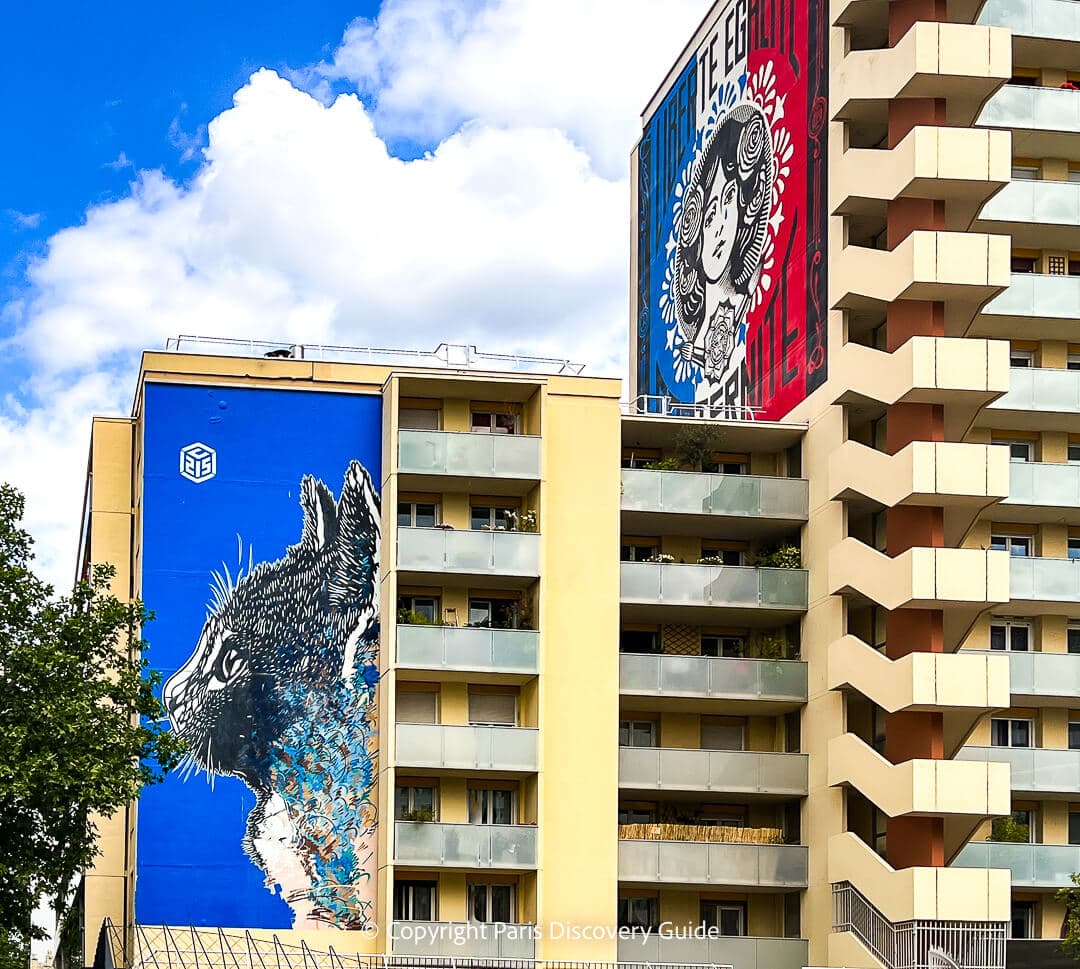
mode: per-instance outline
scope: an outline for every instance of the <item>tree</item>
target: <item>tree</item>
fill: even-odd
[[[140,602],[123,603],[108,591],[114,568],[96,565],[69,597],[56,597],[52,588],[32,573],[32,539],[21,527],[25,499],[14,487],[0,483],[0,969],[25,965],[31,939],[45,938],[43,928],[32,923],[32,913],[43,899],[64,907],[78,874],[90,866],[97,852],[94,816],[109,817],[178,763],[181,742],[163,727],[164,710],[153,691],[161,677],[148,668],[140,627],[151,618]]]
[[[1055,896],[1056,900],[1063,903],[1065,907],[1064,936],[1061,947],[1063,952],[1074,959],[1080,960],[1080,875],[1075,873],[1070,876],[1072,886],[1059,889]]]

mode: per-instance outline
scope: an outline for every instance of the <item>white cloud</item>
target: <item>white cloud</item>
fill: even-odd
[[[359,18],[350,25],[332,59],[309,72],[309,79],[346,79],[374,98],[376,127],[384,137],[406,137],[424,142],[442,139],[466,119],[481,119],[500,126],[537,125],[557,127],[587,150],[598,171],[609,177],[622,177],[627,170],[629,151],[640,130],[640,113],[711,4],[697,0],[498,0],[478,4],[473,0],[385,0],[376,19]]]
[[[39,228],[42,218],[42,213],[26,213],[13,209],[8,209],[4,212],[13,225],[19,230]]]
[[[624,173],[641,106],[708,5],[706,0],[653,2],[498,0],[483,8],[447,0],[387,0],[377,24],[352,24],[333,64],[300,72],[312,86],[329,73],[351,78],[375,99],[372,116],[354,95],[325,104],[270,71],[260,71],[236,94],[234,107],[210,122],[199,171],[183,186],[154,171],[138,171],[127,198],[90,209],[84,224],[58,232],[28,271],[29,290],[0,311],[16,328],[8,350],[31,375],[0,405],[0,467],[28,494],[28,520],[49,578],[64,585],[72,571],[91,413],[127,413],[139,351],[182,333],[297,342],[430,348],[441,342],[474,343],[483,349],[540,353],[587,362],[592,373],[623,374],[626,354],[629,188]],[[433,137],[439,146],[423,158],[404,162],[390,154],[383,138],[408,132]]]

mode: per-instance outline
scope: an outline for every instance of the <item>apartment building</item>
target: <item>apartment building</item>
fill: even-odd
[[[562,361],[491,356],[449,346],[427,355],[183,339],[144,356],[131,418],[95,420],[80,563],[113,561],[118,594],[143,597],[160,617],[147,632],[171,722],[192,747],[183,768],[102,827],[103,856],[85,878],[68,935],[73,964],[187,961],[205,965],[366,965],[369,958],[709,965],[746,969],[1054,966],[1064,913],[1054,894],[1080,867],[1080,343],[1080,1],[1073,0],[720,0],[645,110],[634,175],[629,389]]]

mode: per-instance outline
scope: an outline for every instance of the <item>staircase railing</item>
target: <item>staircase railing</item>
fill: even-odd
[[[833,932],[852,932],[887,969],[1005,969],[1006,922],[912,920],[893,924],[856,889],[847,882],[833,884]]]

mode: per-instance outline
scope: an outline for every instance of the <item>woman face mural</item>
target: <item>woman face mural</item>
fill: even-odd
[[[723,116],[696,164],[680,222],[676,258],[677,281],[676,310],[683,341],[679,353],[702,368],[705,381],[711,383],[721,380],[735,351],[737,333],[744,321],[760,278],[762,257],[766,242],[775,170],[773,148],[767,120],[758,105],[742,101]]]

